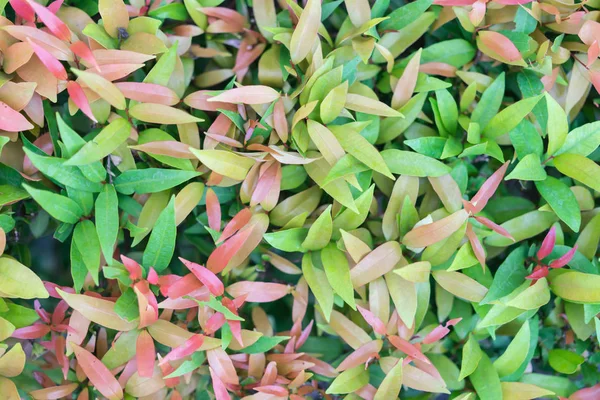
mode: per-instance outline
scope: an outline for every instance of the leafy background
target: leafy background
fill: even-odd
[[[6,399],[153,399],[448,398],[466,400],[556,398],[583,400],[600,398],[598,346],[600,301],[599,241],[600,137],[596,95],[600,87],[598,3],[517,0],[309,1],[132,0],[62,1],[7,0],[0,18],[0,248],[0,394]]]

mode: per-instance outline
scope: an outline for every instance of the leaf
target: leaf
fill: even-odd
[[[493,365],[501,378],[513,374],[522,364],[525,360],[529,351],[531,334],[530,330],[530,326],[528,322],[524,322],[519,330],[502,355],[494,361]]]
[[[100,266],[100,244],[94,223],[89,220],[84,220],[76,224],[73,234],[73,241],[80,253],[83,261],[87,269],[91,275],[95,283],[98,284],[98,274]]]
[[[543,95],[539,95],[521,100],[507,107],[493,117],[487,126],[483,129],[482,134],[489,139],[495,139],[509,132],[517,126],[531,111],[540,100],[542,99]]]
[[[482,355],[482,351],[480,347],[476,338],[471,334],[464,347],[462,351],[462,359],[460,372],[458,380],[461,380],[467,377],[473,373],[477,368],[481,359]]]
[[[168,204],[160,214],[155,224],[143,255],[143,265],[147,267],[153,267],[158,273],[167,268],[174,253],[177,231],[175,221],[175,198],[173,195]]]
[[[375,115],[386,117],[404,117],[401,113],[386,105],[386,104],[368,97],[357,94],[348,93],[346,96],[346,101],[344,107],[350,110]]]
[[[539,133],[531,122],[524,118],[514,129],[509,132],[511,142],[520,160],[530,154],[534,154],[538,156],[538,160],[542,156],[543,150],[543,143]]]
[[[560,172],[584,184],[597,191],[600,191],[600,180],[597,179],[600,173],[600,167],[593,161],[579,154],[564,153],[554,158],[554,165]]]
[[[33,271],[14,259],[4,256],[0,258],[0,293],[2,293],[2,297],[30,299],[37,298],[48,298],[48,293],[39,277]],[[22,284],[27,281],[27,285]]]
[[[536,187],[541,196],[546,200],[552,209],[560,219],[568,225],[574,232],[578,232],[581,224],[581,212],[576,197],[569,187],[556,178],[548,176],[545,180],[535,182]]]
[[[399,395],[402,386],[403,368],[403,359],[399,359],[395,366],[388,372],[383,380],[379,386],[373,400],[383,400],[397,398]]]
[[[114,182],[114,187],[119,192],[128,195],[135,193],[141,194],[144,193],[156,193],[171,188],[189,180],[200,174],[195,171],[186,171],[152,168],[136,170],[127,170],[116,178]]]
[[[367,385],[369,381],[369,372],[361,365],[355,367],[342,372],[329,386],[326,392],[328,394],[342,394],[351,393]]]
[[[13,345],[10,349],[0,357],[0,375],[6,377],[15,377],[21,374],[24,368],[26,360],[26,356],[24,352],[20,343]]]
[[[118,316],[114,310],[115,303],[104,299],[85,295],[75,294],[70,294],[57,288],[56,291],[67,303],[72,308],[80,313],[85,317],[91,321],[110,329],[121,331],[129,331],[137,327],[137,322],[129,322],[122,319]]]
[[[393,149],[389,149],[381,151],[381,155],[392,173],[397,174],[420,177],[437,177],[445,175],[450,172],[450,168],[441,162],[432,158],[416,153]]]
[[[545,171],[537,154],[530,153],[524,156],[513,170],[511,173],[506,176],[505,180],[509,180],[516,179],[528,181],[543,181],[546,179],[547,175]]]
[[[498,32],[492,31],[480,31],[478,36],[482,43],[488,48],[501,57],[501,58],[510,62],[515,62],[523,59],[517,48],[510,39]]]
[[[501,382],[503,397],[504,399],[527,400],[534,399],[542,397],[554,396],[555,394],[553,391],[544,389],[534,385],[520,382]]]
[[[141,103],[135,105],[129,109],[129,113],[132,117],[145,122],[159,124],[181,124],[202,122],[203,120],[192,115],[182,110],[162,104],[150,103]]]
[[[590,274],[575,271],[566,271],[554,277],[550,280],[550,287],[553,293],[558,296],[567,301],[582,304],[587,304],[600,303],[600,275]]]
[[[327,127],[314,121],[309,119],[307,122],[307,130],[311,139],[319,151],[328,163],[333,166],[337,161],[343,157],[345,153],[344,150],[337,139]]]
[[[334,295],[333,290],[328,281],[326,274],[321,270],[316,268],[313,263],[310,253],[305,253],[302,259],[302,272],[306,281],[317,301],[323,313],[326,320],[329,321],[333,307]]]
[[[319,40],[317,33],[319,29],[321,18],[321,3],[316,0],[308,0],[306,5],[299,18],[298,22],[292,34],[289,47],[291,60],[293,63],[297,64],[304,60],[313,47],[315,42]]]
[[[545,95],[546,102],[548,109],[548,123],[547,127],[548,135],[548,149],[547,153],[549,157],[558,151],[564,144],[568,133],[568,119],[566,114],[562,107],[557,102],[548,92]]]
[[[461,209],[450,215],[437,221],[414,228],[406,234],[402,240],[403,244],[412,248],[421,248],[426,247],[445,239],[449,237],[461,227],[468,218],[467,212]]]
[[[457,272],[440,271],[433,271],[432,275],[438,284],[447,291],[460,298],[473,302],[479,302],[484,298],[487,293],[488,289],[477,281],[464,274]]]
[[[585,361],[584,357],[580,355],[570,351],[562,349],[554,349],[549,352],[548,360],[551,367],[556,371],[560,373],[568,374],[572,374],[576,372],[579,366]]]
[[[390,241],[380,245],[360,260],[350,272],[352,283],[354,288],[358,288],[368,283],[393,270],[402,259],[402,252],[399,243],[394,241]]]
[[[96,230],[103,254],[105,259],[110,265],[112,258],[113,250],[119,231],[119,222],[118,199],[114,186],[110,184],[106,184],[98,196],[95,203],[95,210],[94,214],[96,223]]]
[[[112,153],[129,137],[132,127],[126,119],[122,118],[117,118],[102,130],[93,140],[88,142],[65,163],[67,166],[78,165],[87,165],[100,160]]]
[[[388,15],[389,19],[381,23],[380,27],[384,30],[394,30],[399,31],[407,26],[414,21],[420,16],[432,5],[433,1],[431,0],[418,0],[395,9]]]
[[[494,277],[494,279],[485,297],[480,302],[480,304],[488,304],[511,293],[525,281],[525,277],[529,274],[524,267],[526,255],[526,248],[522,246],[511,252],[508,256],[498,268]]]
[[[119,110],[124,110],[126,107],[126,103],[125,98],[118,88],[114,84],[103,77],[92,72],[82,71],[72,68],[72,72],[77,76],[79,80],[103,99]]]
[[[351,308],[355,309],[356,307],[354,299],[354,290],[350,275],[350,268],[348,262],[344,253],[336,247],[334,243],[329,243],[325,248],[321,250],[321,260],[327,279],[334,290]]]
[[[353,123],[337,126],[331,126],[330,130],[341,145],[344,150],[366,165],[373,170],[393,179],[393,176],[389,170],[384,160],[376,148],[363,137],[360,133],[364,126],[362,123]]]
[[[114,310],[117,315],[124,320],[130,322],[135,320],[139,318],[139,314],[138,301],[137,296],[135,292],[132,288],[128,288],[122,292],[120,296],[115,303]]]
[[[557,150],[555,155],[559,155],[565,153],[574,154],[578,154],[583,156],[587,156],[596,150],[600,144],[600,122],[592,122],[579,127],[573,130],[567,135],[563,145]]]
[[[227,90],[222,93],[207,100],[209,102],[215,102],[256,105],[257,104],[263,104],[272,103],[280,97],[279,93],[273,89],[267,86],[257,85],[250,86],[245,86]]]
[[[483,352],[481,352],[481,357],[476,369],[470,376],[470,379],[479,397],[491,400],[502,400],[502,389],[499,377],[488,356]]]
[[[244,180],[248,172],[255,162],[253,159],[235,154],[235,153],[222,150],[201,150],[190,148],[190,150],[206,167],[219,174],[237,180]]]
[[[288,252],[299,252],[303,251],[302,246],[303,241],[307,238],[308,228],[292,228],[268,233],[263,236],[264,240],[277,249]]]
[[[9,132],[18,132],[33,129],[33,125],[22,115],[18,112],[13,109],[3,102],[0,101],[0,129]]]
[[[481,130],[483,131],[495,115],[497,115],[501,105],[505,90],[505,74],[501,73],[487,89],[486,89],[472,114],[471,121],[479,124]]]
[[[240,352],[247,354],[257,354],[264,353],[270,350],[278,344],[291,338],[287,336],[271,336],[273,337],[265,336],[261,336],[258,340],[251,345],[241,349]]]
[[[102,395],[106,397],[110,400],[118,400],[123,398],[123,391],[118,381],[112,374],[104,364],[88,351],[83,348],[71,343],[77,361],[84,373],[90,381]]]
[[[102,188],[101,184],[88,180],[78,168],[69,166],[67,165],[68,161],[60,158],[42,156],[37,154],[25,147],[24,146],[23,150],[34,166],[38,169],[46,176],[66,186],[76,189],[91,192],[99,192]]]
[[[312,224],[305,239],[302,244],[302,248],[309,250],[320,250],[328,244],[331,238],[333,230],[333,224],[331,216],[331,205],[329,205]]]
[[[23,186],[35,201],[54,218],[60,221],[71,224],[77,223],[84,213],[76,202],[67,197],[56,194],[48,191],[36,189],[29,185],[23,184]]]

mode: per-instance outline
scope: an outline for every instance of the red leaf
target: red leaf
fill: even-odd
[[[552,261],[549,265],[550,268],[560,268],[568,264],[573,258],[577,250],[578,246],[577,243],[574,247],[558,259]]]
[[[177,360],[188,356],[192,354],[201,347],[204,342],[204,336],[201,334],[195,334],[179,346],[175,348],[164,357],[160,362],[161,365],[170,361]]]
[[[422,361],[427,364],[432,364],[429,360],[416,346],[401,338],[397,336],[389,336],[388,338],[391,344],[400,350],[405,353],[413,359]]]
[[[542,260],[550,255],[555,245],[556,237],[556,229],[553,225],[545,237],[538,251],[536,256],[538,260]]]
[[[155,350],[154,340],[146,330],[142,330],[139,335],[136,342],[136,357],[138,373],[140,377],[150,377],[153,375],[155,358],[156,351]]]
[[[515,240],[506,229],[490,220],[488,218],[477,216],[473,217],[479,222],[485,226],[500,234],[501,235],[506,237],[510,239],[514,242]]]
[[[353,368],[360,365],[366,363],[370,359],[374,357],[378,357],[379,351],[381,350],[383,342],[380,340],[374,340],[364,344],[357,349],[348,356],[344,360],[336,369],[338,371],[342,371]]]
[[[88,99],[80,85],[75,81],[67,81],[67,90],[69,95],[71,99],[80,110],[89,118],[93,121],[97,123],[98,122],[93,113],[90,106]]]
[[[252,229],[246,229],[240,231],[214,250],[209,257],[206,265],[208,269],[215,273],[218,273],[222,271],[233,257],[242,247],[246,241],[251,235],[253,231]]]
[[[28,3],[33,9],[39,18],[54,35],[60,39],[67,42],[71,40],[71,32],[65,23],[59,19],[56,15],[45,7],[39,4],[32,0],[27,0]]]
[[[506,162],[493,174],[485,181],[479,190],[476,194],[470,201],[472,208],[472,214],[475,214],[481,211],[486,205],[488,201],[493,195],[504,177],[509,164],[509,162]]]
[[[213,190],[209,188],[206,195],[206,211],[207,211],[209,227],[214,230],[218,232],[220,231],[221,219],[221,212],[219,200],[217,196]]]
[[[27,38],[28,43],[33,49],[35,53],[39,59],[44,65],[57,79],[62,80],[67,80],[68,78],[67,73],[64,67],[59,60],[46,50],[34,42],[29,38]]]
[[[77,41],[70,46],[71,51],[78,57],[85,61],[90,65],[92,65],[96,68],[98,72],[100,72],[100,68],[96,59],[93,53],[89,47],[82,41]],[[53,3],[54,4],[57,2]]]
[[[35,14],[33,8],[24,0],[8,0],[17,15],[31,23],[35,22]]]
[[[11,337],[19,339],[37,339],[41,338],[50,332],[50,326],[43,324],[34,324],[34,325],[17,329],[12,333]]]
[[[485,272],[485,259],[486,257],[484,248],[479,239],[473,230],[471,224],[467,223],[466,234],[476,257]]]
[[[536,266],[531,274],[526,277],[527,279],[536,280],[543,278],[547,276],[549,272],[549,268],[545,266]]]
[[[72,343],[71,344],[79,365],[90,381],[102,395],[106,397],[110,400],[119,400],[123,398],[123,392],[120,384],[104,364],[88,351],[81,347]]]
[[[209,291],[215,296],[219,296],[223,295],[224,291],[224,286],[221,280],[212,272],[206,268],[196,263],[191,262],[180,257],[180,260],[204,285],[208,287]]]
[[[132,281],[136,281],[142,279],[143,275],[141,266],[134,260],[126,256],[122,255],[120,257],[123,264],[129,273],[129,277]]]
[[[250,220],[252,216],[252,213],[249,208],[244,208],[237,213],[234,217],[225,227],[221,235],[217,241],[217,244],[224,241],[230,237],[236,232],[240,229],[244,227]]]

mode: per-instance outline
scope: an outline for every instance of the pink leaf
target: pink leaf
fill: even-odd
[[[71,344],[79,365],[90,381],[102,395],[106,397],[110,400],[118,400],[123,398],[123,392],[121,386],[117,380],[103,363],[87,350],[72,343]]]
[[[155,359],[155,351],[154,340],[146,330],[142,330],[139,335],[136,342],[136,357],[138,373],[140,377],[150,377],[153,375]]]
[[[568,264],[573,258],[577,250],[578,246],[577,243],[574,247],[562,256],[557,259],[552,261],[549,265],[550,268],[560,268]]]
[[[16,14],[25,20],[31,23],[35,22],[35,14],[33,8],[24,0],[8,0],[14,10]]]
[[[155,269],[151,267],[150,266],[147,278],[148,282],[154,285],[158,285],[159,279],[158,275]]]
[[[227,287],[227,291],[231,296],[236,297],[247,296],[245,301],[261,303],[265,302],[271,302],[280,299],[289,293],[289,288],[287,285],[283,284],[267,282],[245,281],[239,281]]]
[[[424,338],[422,343],[425,344],[429,344],[434,343],[440,340],[446,336],[450,331],[447,327],[440,325],[435,328],[428,334]]]
[[[221,272],[227,265],[234,256],[243,246],[254,231],[251,229],[246,229],[240,231],[214,250],[209,257],[206,264],[208,269],[215,273]]]
[[[59,19],[56,15],[45,7],[39,4],[32,0],[26,0],[33,9],[39,18],[54,35],[60,39],[67,42],[71,40],[71,32],[65,23]]]
[[[67,81],[67,91],[71,99],[80,110],[89,118],[93,121],[97,123],[98,122],[93,113],[90,106],[89,102],[85,93],[79,84],[75,81]]]
[[[493,195],[502,181],[508,167],[509,162],[506,162],[484,182],[480,189],[470,201],[472,208],[472,214],[475,214],[481,211],[486,205],[489,200]]]
[[[506,229],[490,220],[488,218],[477,216],[473,217],[479,222],[485,226],[491,229],[499,234],[508,238],[514,241],[516,241],[514,239]]]
[[[100,72],[100,68],[94,55],[90,48],[82,41],[77,41],[70,46],[71,51],[78,57],[85,61],[90,65],[92,65],[96,68],[98,72]]]
[[[34,324],[34,325],[17,329],[12,333],[11,337],[19,339],[37,339],[41,338],[50,332],[50,326],[43,324]]]
[[[485,16],[487,5],[486,6],[487,0],[478,0],[472,5],[472,9],[469,15],[469,19],[474,26],[479,26],[483,20]]]
[[[342,371],[353,368],[360,365],[366,363],[370,359],[378,356],[383,344],[382,340],[373,340],[361,346],[349,355],[336,369],[338,371]]]
[[[142,269],[140,265],[134,260],[130,258],[123,255],[120,256],[121,260],[123,264],[129,273],[129,277],[132,281],[136,281],[142,279],[143,275],[142,274]]]
[[[0,130],[11,132],[16,132],[25,131],[33,128],[32,124],[28,122],[26,118],[18,112],[13,109],[3,102],[0,101]]]
[[[549,272],[549,268],[545,266],[536,266],[531,274],[526,277],[527,279],[536,280],[543,278],[547,276]]]
[[[592,387],[581,389],[574,393],[569,397],[569,400],[597,400],[600,396],[600,383]]]
[[[357,305],[358,312],[359,311],[365,320],[374,330],[377,334],[382,335],[387,335],[387,330],[385,324],[376,316],[371,311]]]
[[[224,241],[230,237],[236,232],[240,229],[244,227],[250,220],[252,216],[252,213],[249,208],[244,208],[237,213],[234,217],[225,227],[221,235],[217,241],[217,244]]]
[[[188,356],[192,354],[201,347],[204,342],[204,336],[201,334],[195,334],[188,339],[182,344],[175,348],[164,357],[160,362],[161,365],[170,361],[177,360]]]
[[[479,239],[473,230],[471,224],[467,223],[466,234],[471,245],[473,251],[478,261],[482,267],[485,272],[485,257],[486,257],[484,248]]]
[[[405,353],[413,359],[423,361],[424,363],[431,364],[429,360],[416,346],[405,340],[397,336],[389,336],[388,338],[391,344],[400,350]]]
[[[35,53],[39,59],[44,65],[57,79],[62,80],[67,80],[68,78],[67,72],[61,62],[46,50],[31,40],[32,39],[27,38],[28,43],[33,49]]]
[[[218,232],[220,231],[221,219],[221,212],[219,200],[217,196],[213,190],[209,188],[206,195],[206,211],[207,211],[209,227],[214,230]]]
[[[222,281],[212,272],[206,268],[196,263],[191,262],[180,257],[180,261],[199,279],[209,290],[214,296],[219,296],[223,295],[224,291],[224,287]]]
[[[179,98],[174,91],[164,86],[150,83],[132,82],[119,82],[114,85],[123,93],[123,95],[127,98],[141,102],[161,104],[171,106],[176,104],[179,102]]]
[[[209,369],[213,385],[213,389],[215,396],[216,400],[231,400],[231,399],[225,385],[218,375],[214,372],[213,368],[209,367]]]
[[[550,255],[555,245],[556,237],[556,229],[553,225],[547,234],[544,239],[538,251],[536,256],[538,260],[542,260]]]
[[[510,62],[514,62],[523,59],[518,49],[510,39],[500,33],[493,31],[479,31],[479,37],[482,43],[491,50],[503,58]]]

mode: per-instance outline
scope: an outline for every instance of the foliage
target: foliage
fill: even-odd
[[[0,18],[0,249],[0,391],[2,399],[269,399],[336,398],[385,400],[399,398],[507,399],[564,398],[583,400],[599,398],[600,274],[598,255],[600,236],[600,126],[596,95],[600,87],[600,3],[515,0],[318,1],[124,0],[7,0]]]

